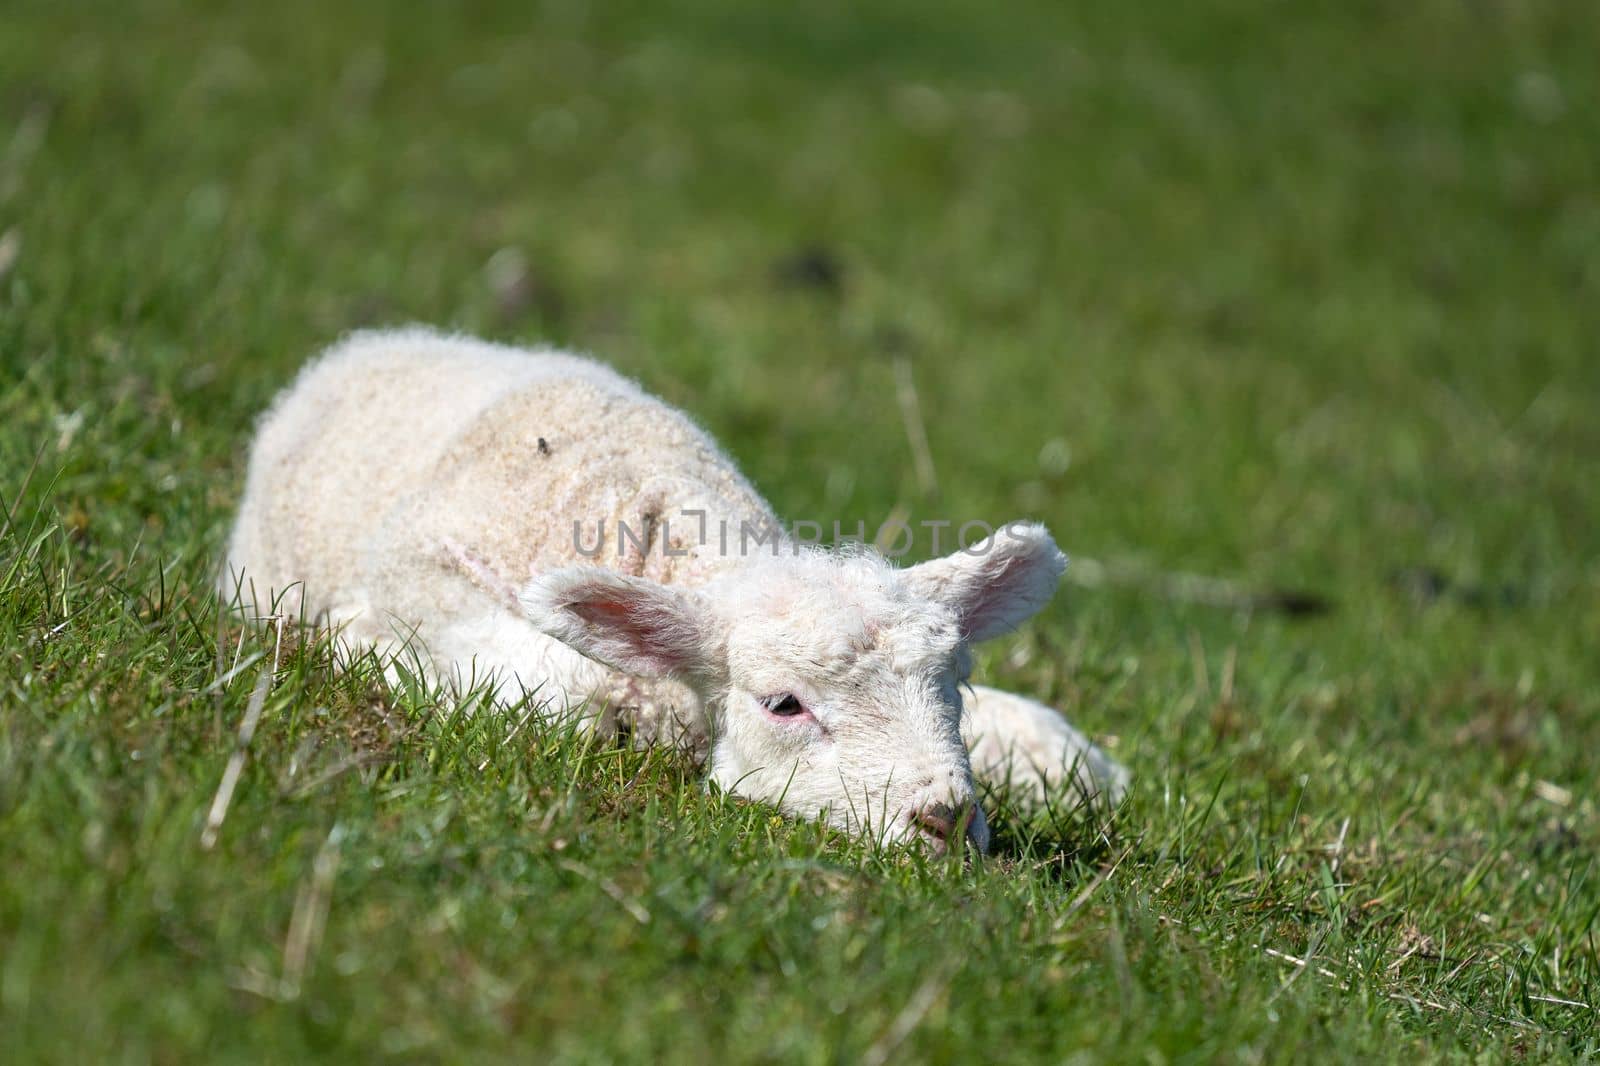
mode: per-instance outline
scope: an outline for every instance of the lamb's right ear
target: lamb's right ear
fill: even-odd
[[[598,568],[565,568],[537,577],[524,587],[518,598],[527,617],[538,630],[583,654],[629,674],[654,677],[705,678],[717,672],[719,658],[714,651],[719,639],[713,617],[701,595]]]
[[[1043,607],[1053,594],[1066,566],[1066,560],[1043,525],[1013,521],[982,542],[948,556],[921,563],[903,571],[903,580],[923,595],[952,607],[959,616],[962,640],[979,643],[1016,627]]]

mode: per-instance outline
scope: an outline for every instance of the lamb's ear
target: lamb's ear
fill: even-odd
[[[1043,525],[1015,522],[1002,527],[982,542],[942,558],[915,565],[904,572],[903,577],[919,594],[950,606],[958,613],[963,639],[977,643],[1013,629],[1042,608],[1053,595],[1067,561]]]
[[[654,677],[704,678],[715,674],[719,660],[714,648],[719,642],[714,617],[699,594],[597,568],[566,568],[534,578],[519,594],[521,606],[534,627],[585,655],[629,674]]]

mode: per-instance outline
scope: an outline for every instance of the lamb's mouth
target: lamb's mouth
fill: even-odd
[[[989,833],[986,819],[980,808],[972,805],[952,811],[944,809],[938,817],[930,818],[914,814],[906,818],[903,824],[907,831],[903,839],[920,842],[932,855],[941,856],[948,853],[952,839],[958,840],[961,851],[979,855],[987,853],[989,844]]]

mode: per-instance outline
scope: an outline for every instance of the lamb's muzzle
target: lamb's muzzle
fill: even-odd
[[[510,698],[534,691],[551,715],[577,714],[584,729],[625,729],[636,741],[678,744],[704,758],[709,776],[733,792],[848,829],[945,844],[959,833],[981,851],[989,831],[975,800],[974,773],[1042,792],[1063,782],[1119,794],[1127,774],[1041,704],[967,683],[971,645],[1016,627],[1049,599],[1066,562],[1042,526],[1015,523],[974,549],[900,570],[865,550],[830,552],[802,546],[781,534],[749,551],[715,531],[782,530],[776,516],[711,439],[690,420],[600,364],[548,350],[525,351],[415,330],[356,334],[307,367],[259,426],[221,588],[251,613],[306,617],[337,629],[342,642],[392,658],[403,650],[444,683],[490,678]]]
[[[942,852],[948,848],[952,837],[958,837],[970,848],[980,854],[987,853],[990,840],[987,822],[980,807],[973,802],[954,807],[945,803],[935,802],[913,810],[909,814],[909,821],[920,832],[936,850]]]

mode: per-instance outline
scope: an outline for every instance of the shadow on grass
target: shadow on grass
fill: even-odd
[[[1103,797],[1078,790],[1061,791],[1045,796],[1041,802],[1006,784],[989,788],[983,798],[991,833],[990,860],[1036,870],[1056,883],[1073,884],[1085,879],[1089,873],[1125,856],[1136,843],[1121,836],[1117,807]]]

